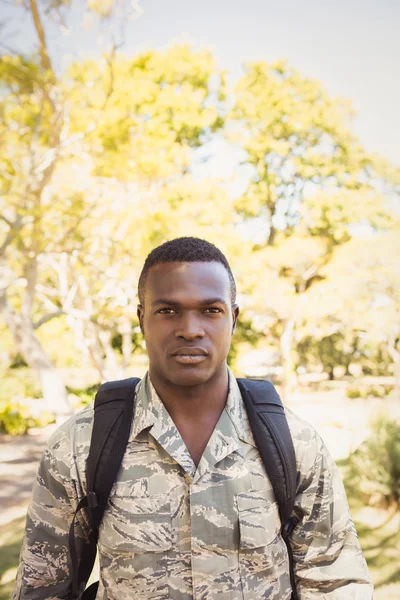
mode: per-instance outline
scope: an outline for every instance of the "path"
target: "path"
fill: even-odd
[[[37,471],[39,462],[47,441],[56,426],[51,425],[43,429],[31,430],[28,435],[20,436],[0,435],[0,526],[24,514],[30,499],[32,487]]]

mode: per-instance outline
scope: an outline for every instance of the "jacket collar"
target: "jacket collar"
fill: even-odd
[[[153,427],[158,438],[164,435],[171,427],[172,420],[167,410],[162,402],[153,385],[147,372],[144,377],[138,385],[136,392],[134,417],[129,438],[129,442],[133,441],[140,433],[146,429],[150,429],[153,435]],[[239,388],[236,380],[228,366],[229,390],[226,404],[224,410],[232,423],[237,435],[240,440],[255,446],[254,440]]]

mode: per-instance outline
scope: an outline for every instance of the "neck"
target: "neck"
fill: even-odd
[[[204,383],[194,386],[180,386],[159,377],[149,369],[149,377],[154,387],[172,419],[176,422],[180,420],[201,420],[208,417],[219,416],[222,412],[225,406],[229,389],[229,380],[227,367],[225,364],[220,372]]]

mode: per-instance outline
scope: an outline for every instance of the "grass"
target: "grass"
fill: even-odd
[[[359,491],[349,469],[350,459],[349,457],[336,461],[342,473],[352,515],[375,589],[374,600],[400,600],[400,512],[395,513],[390,519],[390,511],[375,509],[366,506],[367,498],[360,498]]]
[[[375,600],[398,600],[400,597],[400,572],[399,568],[400,548],[400,516],[398,513],[385,525],[376,529],[370,527],[363,522],[357,521],[357,512],[352,511],[355,517],[355,523],[359,536],[360,542],[364,552],[375,588]]]
[[[9,600],[14,586],[15,579],[19,558],[20,550],[25,522],[25,516],[16,519],[0,527],[0,600]]]

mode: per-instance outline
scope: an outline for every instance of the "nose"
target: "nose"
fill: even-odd
[[[176,337],[184,339],[189,341],[195,339],[203,338],[205,334],[204,330],[201,325],[200,320],[194,315],[187,314],[182,316],[180,320],[179,325],[175,333]]]

